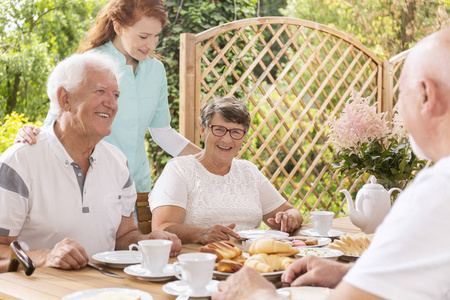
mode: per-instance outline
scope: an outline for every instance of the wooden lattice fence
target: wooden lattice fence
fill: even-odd
[[[235,21],[198,34],[185,33],[181,35],[180,50],[180,132],[196,144],[200,144],[200,126],[198,120],[201,105],[212,98],[219,96],[232,95],[246,102],[253,118],[247,142],[237,155],[255,163],[270,180],[282,195],[301,210],[307,222],[309,211],[321,209],[344,213],[343,198],[338,191],[344,187],[354,191],[360,182],[340,177],[329,165],[333,149],[326,138],[329,132],[327,119],[338,117],[353,88],[376,103],[379,111],[392,111],[397,88],[398,73],[405,55],[393,64],[382,60],[351,36],[321,24],[298,19],[269,17]]]

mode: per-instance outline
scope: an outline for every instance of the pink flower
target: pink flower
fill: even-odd
[[[330,141],[334,146],[337,152],[339,152],[343,149],[347,149],[354,148],[356,154],[361,154],[360,152],[362,144],[371,142],[377,139],[387,137],[389,133],[389,127],[387,122],[385,119],[385,113],[377,113],[375,104],[370,105],[370,98],[362,98],[360,93],[352,91],[350,99],[346,103],[341,115],[339,119],[330,119],[330,126],[331,132],[329,136]]]

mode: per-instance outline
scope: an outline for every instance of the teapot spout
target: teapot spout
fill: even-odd
[[[366,222],[367,222],[366,218],[363,213],[357,210],[354,205],[353,201],[349,192],[345,189],[339,191],[343,193],[345,193],[344,194],[346,198],[348,209],[350,219],[354,225],[362,229],[366,226]]]

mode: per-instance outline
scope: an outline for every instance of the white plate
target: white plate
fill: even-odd
[[[190,297],[210,297],[214,292],[218,291],[218,285],[219,281],[215,280],[211,280],[211,281],[206,287],[206,293],[204,294],[189,294],[189,289],[187,285],[184,281],[178,280],[177,281],[173,281],[165,284],[164,286],[163,284],[162,290],[166,293],[171,295],[178,296],[182,294],[188,294]]]
[[[98,261],[105,263],[108,267],[117,268],[124,268],[129,265],[138,264],[141,262],[141,256],[136,250],[133,256],[129,250],[120,250],[118,251],[113,251],[98,253],[93,255],[92,258]]]
[[[326,288],[322,287],[306,286],[303,286],[299,287],[290,287],[277,289],[276,292],[280,297],[286,298],[290,299],[290,289],[297,289],[304,293],[305,294],[305,298],[303,299],[309,299],[315,296],[314,300],[315,299],[319,300],[320,299],[325,299],[330,295],[328,294],[333,292],[333,290],[331,289]]]
[[[91,297],[98,296],[102,294],[111,293],[120,293],[135,296],[139,296],[141,300],[151,300],[154,298],[148,293],[140,290],[124,288],[103,288],[99,289],[91,289],[72,293],[63,297],[62,300],[76,300],[87,299]]]
[[[322,247],[327,245],[332,242],[330,238],[313,237],[316,239],[317,239],[317,245],[296,246],[292,246],[300,249],[304,247],[314,248],[312,247]],[[291,241],[296,239],[297,238],[304,238],[311,239],[311,237],[303,236],[294,236],[283,239],[282,241],[286,240]]]
[[[168,280],[174,277],[175,277],[175,271],[173,267],[173,264],[168,264],[164,267],[163,272],[163,273],[158,275],[152,274],[147,270],[148,269],[143,268],[141,264],[136,264],[138,265],[131,265],[124,268],[124,272],[132,276],[135,276],[142,280],[149,281],[163,281]]]
[[[323,236],[318,233],[313,229],[308,229],[306,230],[302,230],[301,229],[300,234],[307,236],[321,237],[336,238],[342,235],[344,235],[344,232],[336,230],[331,230],[328,232],[328,236]]]
[[[296,254],[297,257],[301,257],[305,256],[310,253],[317,256],[322,257],[327,259],[336,260],[343,255],[343,252],[339,250],[327,248],[317,248],[307,247],[303,247],[299,249],[300,253]]]
[[[276,272],[266,273],[260,273],[260,275],[264,276],[267,280],[271,281],[279,279],[284,271],[274,271]],[[220,280],[224,280],[231,275],[235,273],[229,273],[221,272],[214,270],[214,272],[213,272],[216,279]]]
[[[280,231],[274,230],[266,230],[255,229],[251,230],[244,230],[236,232],[240,235],[241,238],[246,239],[252,239],[271,238],[279,238],[279,239],[288,237],[289,235],[288,233]]]

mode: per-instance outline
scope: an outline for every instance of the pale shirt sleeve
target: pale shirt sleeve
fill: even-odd
[[[286,202],[286,201],[270,182],[256,166],[248,161],[246,162],[253,165],[252,171],[256,173],[256,178],[259,178],[260,182],[259,194],[262,210],[263,216],[275,210]]]
[[[149,128],[150,133],[154,141],[163,149],[168,153],[174,157],[178,156],[181,151],[189,144],[189,140],[184,137],[176,131],[170,126],[158,128]]]
[[[450,236],[448,232],[450,225],[450,192],[448,186],[450,174],[444,175],[449,172],[447,163],[447,169],[435,175],[431,169],[421,171],[417,176],[414,182],[399,196],[390,212],[383,222],[377,229],[370,246],[347,274],[343,280],[360,289],[386,299],[407,299],[411,300],[434,299],[450,299]]]
[[[26,221],[27,213],[30,209],[29,196],[29,191],[25,180],[20,174],[21,173],[18,168],[14,169],[10,163],[14,164],[14,162],[6,158],[11,152],[13,158],[14,156],[13,150],[10,147],[9,151],[7,150],[0,159],[0,235],[7,236],[18,236],[20,233]]]
[[[168,205],[177,206],[186,209],[187,205],[188,195],[188,191],[186,182],[180,171],[178,164],[173,160],[172,160],[167,163],[161,175],[158,179],[155,185],[150,194],[149,201],[151,211],[160,206],[164,206]]]

